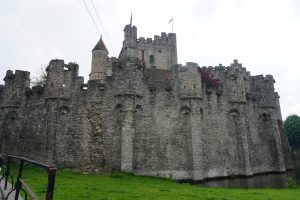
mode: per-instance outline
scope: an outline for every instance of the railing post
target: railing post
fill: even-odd
[[[4,189],[6,190],[7,189],[8,179],[8,178],[10,174],[10,157],[7,157],[7,165],[5,173],[5,182]]]
[[[22,177],[23,170],[24,164],[24,160],[22,159],[21,158],[20,163],[19,170],[17,180],[15,186],[15,190],[16,188],[15,193],[15,200],[18,200],[20,190],[22,186],[22,184],[20,180]]]
[[[48,183],[46,196],[46,200],[52,200],[53,198],[54,188],[55,184],[56,168],[55,166],[49,166],[48,171]]]

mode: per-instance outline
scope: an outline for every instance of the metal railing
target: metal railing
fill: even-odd
[[[23,178],[23,173],[24,165],[25,163],[41,168],[46,169],[48,173],[48,181],[46,195],[45,199],[48,200],[52,200],[53,198],[54,189],[56,172],[56,167],[53,165],[46,165],[26,158],[15,156],[3,154],[0,154],[0,166],[2,170],[2,176],[0,180],[0,184],[4,179],[4,190],[7,190],[9,182],[11,183],[11,188],[4,198],[6,200],[9,198],[11,199],[14,193],[15,198],[13,199],[18,200],[20,195],[21,190],[24,194],[24,199],[27,200],[28,198],[28,194],[30,195],[33,200],[37,200],[38,199],[34,193],[30,188]],[[14,184],[14,179],[12,175],[11,174],[11,168],[12,160],[18,161],[19,162],[18,167],[19,167],[16,181]]]

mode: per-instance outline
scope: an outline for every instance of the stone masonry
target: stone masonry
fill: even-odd
[[[47,163],[54,163],[60,166],[69,166],[105,172],[120,170],[137,174],[158,176],[197,181],[215,177],[250,176],[255,174],[286,171],[293,168],[289,153],[289,145],[282,127],[282,120],[279,102],[279,96],[274,90],[274,80],[272,76],[252,76],[236,59],[230,66],[200,67],[195,63],[177,64],[176,34],[172,33],[164,33],[151,39],[137,38],[137,27],[126,24],[124,31],[125,35],[122,49],[118,58],[109,58],[107,49],[101,38],[92,52],[92,67],[89,81],[85,85],[83,77],[78,76],[79,65],[73,63],[65,64],[63,60],[51,60],[47,68],[46,85],[30,87],[30,73],[25,71],[8,71],[4,79],[6,84],[0,86],[0,145],[2,153],[23,156]]]

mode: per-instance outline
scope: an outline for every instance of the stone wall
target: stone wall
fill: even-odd
[[[150,68],[139,58],[134,49],[138,47],[135,29],[130,26],[130,31],[125,28],[126,45],[132,45],[127,52],[123,49],[117,62],[113,62],[111,74],[103,80],[91,80],[85,85],[83,78],[78,76],[79,65],[73,63],[65,64],[63,60],[52,60],[47,67],[47,80],[44,86],[29,87],[29,72],[19,71],[8,71],[5,78],[5,85],[0,87],[0,130],[1,152],[30,158],[48,163],[54,163],[60,166],[70,166],[103,172],[119,170],[142,174],[198,181],[208,178],[240,176],[249,176],[260,173],[283,172],[293,167],[289,152],[289,145],[283,130],[278,94],[274,90],[274,80],[272,76],[253,76],[236,60],[228,67],[221,66],[200,68],[195,62],[184,65],[173,65],[168,61],[168,67]],[[217,85],[209,85],[203,78],[204,69],[219,81]],[[156,37],[156,41],[162,40]]]

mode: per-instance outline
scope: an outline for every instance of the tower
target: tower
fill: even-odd
[[[102,39],[102,35],[100,38],[100,39],[92,51],[92,57],[91,72],[89,78],[91,80],[104,80],[106,76],[106,69],[109,65],[108,57],[108,53],[109,53]]]
[[[136,58],[138,57],[137,50],[137,30],[136,26],[132,26],[131,24],[127,25],[126,25],[124,29],[124,36],[123,49],[122,49],[124,57],[128,59],[132,58]]]

